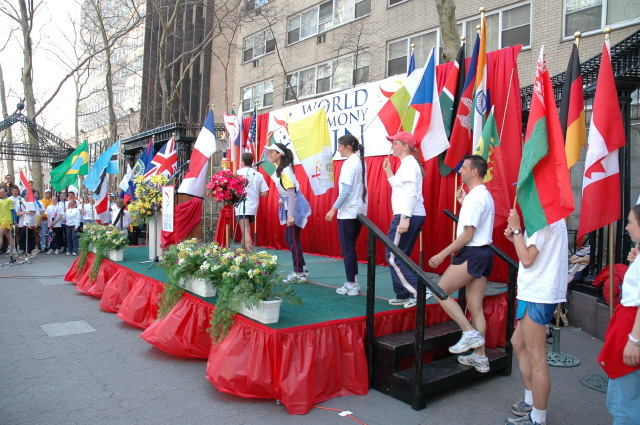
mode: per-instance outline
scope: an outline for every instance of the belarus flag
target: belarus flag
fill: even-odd
[[[574,209],[574,201],[570,183],[563,137],[550,78],[545,59],[543,45],[541,49],[537,65],[530,111],[517,186],[517,198],[523,214],[526,231],[529,236],[548,225],[568,216]]]
[[[618,149],[624,146],[626,142],[622,118],[619,105],[611,62],[609,40],[606,40],[603,48],[593,107],[588,139],[588,146],[585,164],[585,172],[583,180],[582,202],[578,234],[578,240],[580,244],[583,236],[617,220],[620,218],[620,181],[618,155]]]
[[[178,190],[178,193],[186,194],[201,198],[203,198],[205,194],[207,168],[206,166],[210,157],[216,150],[216,141],[214,133],[214,122],[213,111],[210,109],[203,127],[196,140],[192,153],[188,170]]]

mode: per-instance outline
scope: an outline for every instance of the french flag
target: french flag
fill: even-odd
[[[178,193],[186,194],[204,199],[205,191],[207,170],[206,166],[211,155],[217,150],[214,129],[214,119],[213,112],[211,109],[208,114],[202,129],[194,145],[189,165],[189,169],[184,178],[178,190]]]

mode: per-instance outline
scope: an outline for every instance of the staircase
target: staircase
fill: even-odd
[[[461,365],[457,360],[458,355],[448,353],[448,347],[455,344],[461,338],[461,330],[454,321],[448,321],[425,328],[423,343],[424,354],[433,359],[429,363],[423,364],[420,381],[422,397],[413,409],[420,410],[426,407],[427,397],[435,393],[459,386],[469,381],[487,375],[476,371],[473,367]],[[373,380],[369,385],[374,389],[409,404],[414,404],[415,370],[412,364],[407,368],[407,360],[412,361],[415,347],[415,331],[407,331],[375,338],[373,342]],[[511,367],[511,355],[503,350],[494,350],[486,349],[486,354],[489,359],[490,367],[490,373],[501,373],[506,376],[510,375]]]
[[[376,241],[379,241],[418,276],[418,288],[416,317],[425,317],[425,292],[427,287],[442,300],[448,296],[416,265],[401,251],[369,220],[361,214],[358,218],[369,231],[369,249],[367,290],[366,349],[369,365],[369,377],[370,387],[411,405],[414,410],[420,410],[426,408],[428,397],[435,393],[453,388],[489,374],[498,373],[507,376],[511,374],[512,362],[512,350],[510,340],[514,328],[515,280],[518,264],[497,248],[491,246],[497,256],[509,264],[509,279],[507,297],[506,338],[506,347],[497,350],[485,349],[490,365],[490,371],[486,374],[480,373],[473,367],[462,365],[457,360],[458,354],[452,354],[447,350],[461,338],[461,330],[455,322],[449,321],[425,327],[423,320],[416,323],[417,329],[373,338],[374,325],[375,273],[374,274]],[[459,302],[464,303],[464,290],[459,293]],[[445,211],[453,220],[458,219],[449,212]]]

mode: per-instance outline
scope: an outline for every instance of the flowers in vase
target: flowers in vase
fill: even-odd
[[[212,198],[217,202],[223,203],[225,205],[231,205],[237,203],[240,199],[248,180],[243,176],[237,175],[227,169],[214,174],[207,185],[209,191],[207,195]]]
[[[133,180],[136,186],[135,195],[137,199],[129,204],[128,209],[131,216],[132,223],[139,224],[146,221],[154,216],[155,211],[161,214],[162,198],[162,186],[167,183],[168,177],[163,174],[159,174],[146,179],[141,175],[136,176]]]

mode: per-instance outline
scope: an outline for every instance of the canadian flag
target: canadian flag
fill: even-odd
[[[624,146],[626,142],[622,118],[618,100],[611,61],[609,40],[606,40],[603,49],[589,132],[582,193],[582,202],[578,234],[578,241],[582,241],[584,235],[620,219],[620,180],[618,156],[618,149]]]

